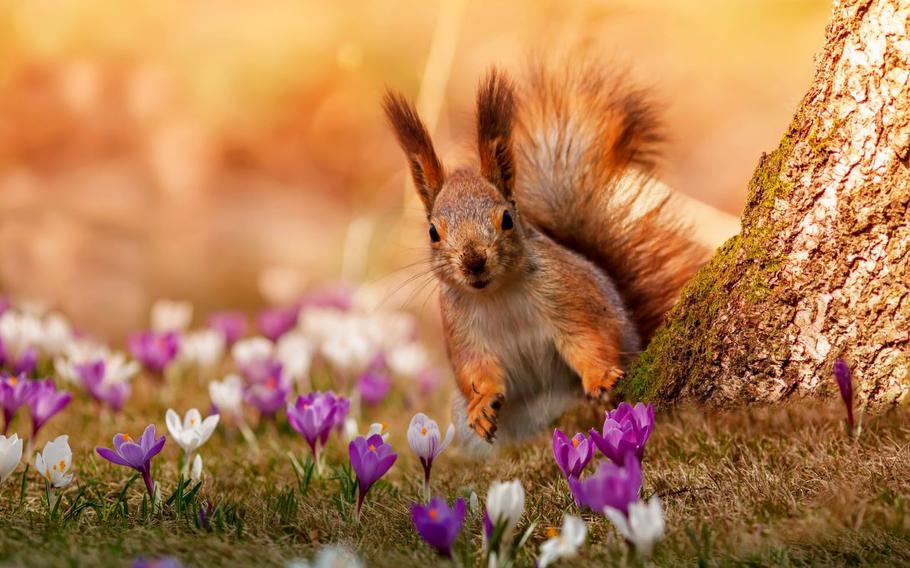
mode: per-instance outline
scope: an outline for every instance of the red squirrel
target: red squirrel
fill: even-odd
[[[440,300],[446,347],[460,391],[452,408],[462,444],[482,454],[496,439],[514,441],[539,432],[583,394],[603,400],[662,321],[682,286],[705,261],[705,254],[667,210],[672,196],[659,190],[652,176],[659,137],[654,112],[640,91],[624,86],[624,82],[589,64],[552,72],[542,66],[534,67],[520,84],[494,68],[479,84],[476,103],[478,165],[446,171],[436,153],[431,138],[411,103],[399,93],[388,92],[383,107],[407,160],[416,190],[425,208],[432,270],[440,282]]]

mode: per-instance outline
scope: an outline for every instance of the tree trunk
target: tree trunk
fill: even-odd
[[[910,399],[910,167],[910,38],[908,34],[910,0],[852,0],[835,3],[825,47],[817,57],[815,78],[779,147],[761,159],[751,181],[740,234],[723,245],[706,267],[688,284],[668,318],[620,387],[620,395],[666,402],[688,398],[722,406],[756,402],[774,402],[796,396],[836,393],[831,370],[836,357],[843,356],[853,369],[859,403],[878,410]]]

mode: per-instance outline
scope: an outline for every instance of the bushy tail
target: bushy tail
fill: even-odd
[[[684,226],[668,212],[674,196],[651,176],[660,138],[654,112],[641,92],[629,87],[623,76],[610,76],[593,63],[575,63],[553,72],[542,65],[533,66],[522,86],[515,144],[518,182],[515,191],[522,213],[551,238],[587,257],[610,275],[631,312],[644,345],[649,340],[678,296],[680,289],[706,259],[706,252],[691,240]]]

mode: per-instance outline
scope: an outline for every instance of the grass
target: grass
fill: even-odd
[[[331,472],[324,480],[296,472],[286,452],[303,459],[305,443],[282,422],[259,427],[260,452],[256,454],[233,429],[222,427],[202,450],[207,476],[200,487],[178,481],[178,448],[170,440],[155,463],[154,474],[168,503],[159,513],[147,505],[141,480],[97,457],[92,450],[122,429],[138,434],[149,420],[164,428],[163,413],[168,406],[206,405],[203,388],[192,383],[166,386],[145,382],[138,387],[125,415],[113,419],[102,416],[82,397],[48,424],[41,440],[69,432],[77,480],[64,492],[57,519],[48,521],[41,480],[30,467],[23,480],[24,465],[0,488],[0,564],[37,566],[128,565],[135,556],[173,555],[192,566],[243,565],[278,566],[293,558],[309,557],[324,544],[341,543],[352,548],[371,566],[437,565],[437,558],[410,527],[409,506],[420,496],[420,467],[407,449],[405,429],[413,410],[397,399],[371,411],[369,418],[391,418],[391,443],[401,454],[389,477],[371,492],[359,524],[353,520],[345,449],[338,438],[329,443]],[[757,566],[910,565],[910,466],[908,414],[904,408],[867,422],[859,439],[848,439],[842,428],[842,408],[807,401],[785,406],[716,413],[689,407],[660,413],[645,459],[645,495],[660,494],[666,513],[668,534],[651,559],[656,565]],[[548,528],[560,525],[563,512],[576,510],[552,458],[547,434],[532,443],[478,463],[447,451],[434,466],[434,491],[451,499],[475,491],[483,498],[490,480],[520,478],[528,493],[523,527],[536,523],[530,543],[519,558],[519,566],[531,565]],[[630,562],[624,544],[604,518],[584,513],[591,533],[582,555],[566,566],[623,566]],[[459,547],[480,550],[480,520],[471,513]],[[598,410],[586,406],[562,421],[569,428],[597,423]],[[198,509],[208,507],[208,524],[199,526]],[[418,408],[436,408],[439,419],[444,404],[439,400]]]

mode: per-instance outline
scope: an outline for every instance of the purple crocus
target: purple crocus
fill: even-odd
[[[33,381],[28,379],[23,375],[18,376],[4,375],[0,380],[0,407],[2,407],[4,421],[3,434],[7,434],[9,426],[15,415],[21,407],[27,403],[31,392],[33,388]]]
[[[284,406],[291,389],[291,381],[285,373],[281,372],[266,378],[260,382],[254,382],[247,387],[244,394],[244,399],[259,410],[260,414],[263,418],[271,418]]]
[[[373,406],[380,404],[388,394],[391,388],[391,380],[386,372],[375,365],[371,365],[357,380],[356,387],[364,403]]]
[[[583,479],[569,478],[568,483],[577,504],[602,514],[606,506],[627,513],[629,504],[638,501],[643,479],[639,462],[633,455],[626,460],[624,467],[608,461],[601,463],[596,472]]]
[[[450,509],[445,500],[435,496],[427,505],[414,504],[411,509],[411,515],[414,526],[420,536],[441,555],[448,558],[452,558],[452,546],[459,534],[464,523],[466,512],[466,503],[464,499],[458,498]]]
[[[175,331],[161,332],[148,330],[131,334],[128,340],[130,352],[133,358],[141,362],[145,368],[154,373],[161,374],[170,362],[174,360],[179,350],[179,333]]]
[[[591,440],[582,433],[575,434],[571,439],[559,429],[555,429],[553,439],[553,452],[555,461],[566,478],[578,478],[583,470],[593,457],[594,445]]]
[[[141,474],[145,483],[149,495],[155,502],[155,484],[151,477],[151,459],[161,451],[167,438],[163,435],[156,439],[155,425],[151,424],[146,427],[137,444],[128,434],[119,433],[113,437],[114,450],[102,447],[95,448],[98,455],[112,463],[134,469]]]
[[[62,410],[71,402],[72,394],[66,391],[59,391],[52,380],[48,379],[40,381],[34,381],[29,393],[28,402],[32,423],[32,439],[36,436],[45,423]]]
[[[323,393],[324,397],[331,402],[335,409],[333,416],[333,425],[336,431],[342,432],[350,409],[350,399],[336,394],[331,390]]]
[[[13,374],[30,374],[34,371],[37,364],[38,354],[37,349],[33,346],[25,346],[18,355],[10,352],[6,347],[0,338],[0,366],[4,366],[10,369]]]
[[[283,366],[281,362],[270,357],[252,359],[240,366],[241,373],[248,383],[253,384],[260,384],[283,374]]]
[[[239,311],[225,311],[215,313],[210,316],[208,320],[208,326],[212,329],[219,331],[224,335],[226,344],[231,345],[242,337],[246,335],[248,327],[247,315]]]
[[[324,447],[330,433],[335,425],[334,419],[336,411],[335,396],[330,397],[320,392],[315,392],[304,396],[299,396],[295,403],[288,403],[286,411],[288,420],[290,424],[297,432],[303,436],[310,448],[316,463],[320,463],[319,445]]]
[[[380,479],[392,466],[396,460],[397,456],[390,445],[384,442],[382,436],[378,434],[374,434],[367,439],[361,436],[353,440],[349,445],[349,456],[351,465],[356,475],[358,484],[358,497],[356,510],[358,518],[367,493],[374,483]]]
[[[837,358],[834,364],[833,372],[842,399],[845,405],[847,413],[847,423],[850,433],[854,432],[854,401],[853,390],[852,373],[846,362],[841,358]]]
[[[299,313],[299,308],[296,306],[271,308],[260,311],[257,317],[257,325],[263,335],[273,341],[277,341],[283,335],[295,327]]]
[[[125,401],[131,393],[131,385],[128,381],[105,382],[106,362],[102,359],[92,362],[78,363],[73,366],[76,376],[92,398],[100,403],[108,405],[113,412],[119,412]]]
[[[602,433],[594,429],[590,430],[591,440],[605,457],[620,465],[624,464],[628,454],[633,454],[640,462],[643,458],[645,445],[653,429],[654,421],[654,408],[652,404],[637,403],[634,407],[627,403],[623,402],[613,411],[607,412]]]

